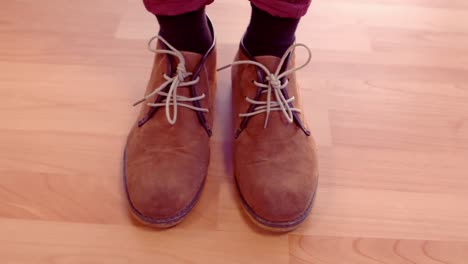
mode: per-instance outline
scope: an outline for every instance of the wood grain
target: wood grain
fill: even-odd
[[[465,264],[468,258],[468,3],[463,0],[314,0],[309,13],[301,22],[296,39],[312,48],[312,63],[299,73],[305,110],[318,144],[320,164],[320,182],[316,201],[310,217],[303,226],[291,233],[275,235],[257,229],[243,213],[232,177],[230,90],[230,77],[227,71],[219,74],[214,136],[212,142],[212,158],[206,187],[200,201],[187,219],[177,227],[164,231],[145,228],[133,221],[128,212],[121,180],[121,155],[126,136],[138,110],[130,105],[143,93],[149,74],[153,55],[146,51],[146,40],[158,31],[154,17],[146,12],[140,0],[57,1],[11,0],[1,4],[0,13],[0,203],[0,263],[288,263],[299,264],[436,263]],[[249,1],[218,1],[207,9],[214,23],[218,42],[219,65],[225,65],[232,60],[249,17]],[[299,51],[297,61],[305,61]]]

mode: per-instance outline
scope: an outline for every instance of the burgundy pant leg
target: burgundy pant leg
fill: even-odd
[[[304,15],[305,15],[312,0],[249,0],[257,7],[275,16],[290,18],[299,18]],[[148,11],[156,15],[177,15],[197,10],[213,2],[215,0],[143,0],[145,6]]]
[[[199,9],[213,2],[215,0],[143,0],[145,6],[147,10],[155,15],[165,15],[169,16],[178,15],[194,11]]]
[[[287,18],[295,18],[297,19],[305,15],[312,0],[250,0],[255,6],[264,11],[274,16],[282,17]]]

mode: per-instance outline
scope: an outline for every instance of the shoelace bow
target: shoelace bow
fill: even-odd
[[[187,71],[185,65],[185,59],[181,52],[168,43],[162,36],[153,36],[148,42],[148,49],[157,54],[168,54],[178,58],[178,63],[176,73],[174,76],[170,77],[165,74],[163,76],[166,81],[156,88],[151,92],[133,104],[135,106],[143,102],[156,95],[164,96],[166,97],[161,103],[147,103],[148,106],[157,107],[165,106],[165,112],[168,122],[173,126],[177,120],[177,110],[178,106],[189,108],[195,111],[208,112],[207,108],[196,107],[190,104],[184,103],[185,102],[192,102],[205,98],[205,94],[194,97],[189,97],[178,95],[177,92],[178,88],[191,86],[199,82],[199,76],[194,80],[185,82],[184,79],[192,75],[192,73]],[[152,47],[152,42],[157,39],[161,41],[168,47],[168,50],[162,49],[157,49]],[[170,85],[170,89],[166,92],[162,91]],[[170,110],[172,105],[172,116]]]
[[[248,117],[263,113],[266,113],[264,127],[267,127],[270,114],[271,111],[281,111],[290,124],[294,119],[293,112],[301,112],[301,110],[290,106],[290,104],[295,100],[294,96],[287,99],[285,97],[281,90],[287,87],[289,80],[285,79],[284,83],[281,83],[281,79],[286,76],[307,66],[311,59],[311,51],[306,45],[298,43],[293,45],[288,48],[282,57],[276,71],[272,73],[262,64],[256,61],[246,60],[237,61],[217,69],[220,71],[236,65],[249,64],[257,66],[264,71],[266,75],[265,79],[268,83],[260,83],[254,80],[254,85],[265,89],[261,93],[267,93],[266,101],[260,101],[252,99],[248,97],[245,98],[250,104],[257,105],[252,112],[244,113],[239,114],[239,117]],[[305,63],[300,66],[292,68],[281,73],[280,72],[288,56],[293,53],[296,47],[304,47],[308,53],[308,58]],[[272,93],[274,93],[276,100],[272,100]]]

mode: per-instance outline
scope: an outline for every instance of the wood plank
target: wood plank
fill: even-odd
[[[468,243],[464,242],[438,241],[416,240],[386,239],[380,239],[360,237],[345,238],[301,236],[290,236],[291,264],[299,264],[312,263],[316,264],[335,263],[342,263],[343,260],[350,264],[369,264],[379,263],[412,264],[416,263],[435,264],[446,263],[461,264],[465,263],[468,256]]]
[[[289,258],[288,251],[288,235],[276,236],[268,236],[257,234],[253,232],[245,233],[210,231],[185,231],[177,228],[160,231],[130,226],[101,225],[85,224],[74,224],[46,221],[27,221],[0,219],[0,231],[2,235],[0,239],[0,254],[6,263],[97,263],[143,263],[148,262],[177,263],[258,263],[259,258],[268,263],[287,263]],[[257,245],[253,248],[244,242],[248,241]]]

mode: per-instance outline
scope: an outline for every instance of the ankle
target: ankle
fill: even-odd
[[[174,16],[164,16],[158,15],[156,16],[160,26],[159,36],[161,36],[177,49],[183,51],[189,51],[201,54],[204,54],[210,47],[213,41],[213,37],[204,8],[191,12]]]
[[[278,57],[281,57],[284,53],[295,41],[295,33],[300,19],[276,17],[258,8],[252,4],[252,12],[250,22],[243,39],[243,42],[245,46],[253,56],[270,55]]]

